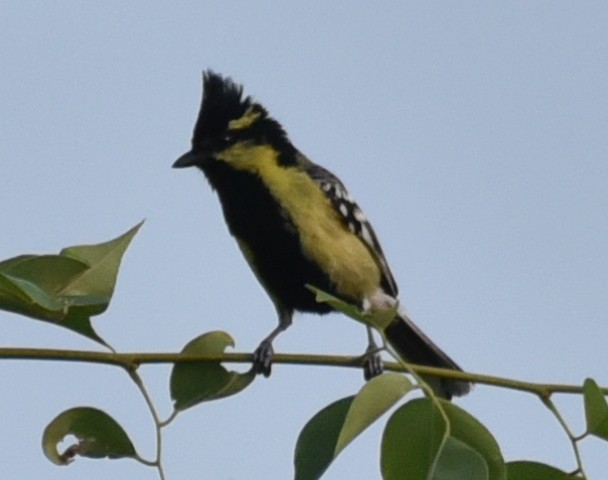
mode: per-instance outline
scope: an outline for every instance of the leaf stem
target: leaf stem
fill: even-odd
[[[539,395],[539,398],[542,402],[556,418],[558,422],[566,433],[572,446],[577,465],[577,469],[571,475],[581,474],[583,478],[587,478],[584,470],[584,466],[577,442],[577,437],[572,432],[570,428],[550,397],[550,395]]]
[[[151,414],[155,425],[156,435],[156,457],[154,461],[150,462],[140,458],[139,460],[143,463],[150,466],[155,466],[159,473],[160,480],[165,480],[165,476],[162,464],[162,447],[161,422],[158,414],[150,396],[141,378],[134,367],[125,367],[125,369],[140,391]]]

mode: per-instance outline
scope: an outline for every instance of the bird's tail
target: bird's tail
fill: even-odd
[[[386,338],[391,345],[404,360],[412,364],[450,369],[461,371],[463,370],[445,353],[428,338],[413,322],[406,314],[400,312],[385,330]],[[467,394],[471,388],[471,383],[464,381],[435,377],[422,377],[431,386],[437,395],[449,399],[453,396],[461,396]]]

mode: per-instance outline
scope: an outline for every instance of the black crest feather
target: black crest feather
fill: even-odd
[[[258,144],[270,144],[280,153],[279,162],[286,164],[292,164],[296,162],[296,150],[279,122],[269,116],[265,108],[248,96],[244,97],[242,85],[237,84],[229,77],[225,77],[210,70],[203,72],[203,97],[200,112],[194,129],[192,143],[194,149],[200,148],[204,149],[210,146],[218,149],[225,146],[224,142],[230,121],[241,119],[249,109],[260,115],[254,123],[238,133],[238,139],[245,140]]]
[[[252,99],[248,97],[243,98],[243,87],[235,83],[231,78],[222,76],[208,69],[203,75],[203,97],[199,116],[194,131],[194,137],[195,141],[199,139],[213,137],[217,135],[221,135],[226,129],[230,121],[241,117],[252,104]]]

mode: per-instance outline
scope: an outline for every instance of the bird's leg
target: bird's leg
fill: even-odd
[[[365,381],[368,381],[377,376],[383,373],[384,369],[383,362],[380,353],[382,349],[378,347],[375,341],[371,327],[367,326],[368,342],[368,346],[365,354],[364,355],[364,361],[363,368]]]
[[[286,330],[292,323],[292,318],[293,312],[288,310],[278,309],[279,317],[279,324],[260,344],[254,352],[253,357],[253,368],[256,374],[261,374],[265,377],[270,377],[274,352],[272,344],[273,340],[282,332]]]

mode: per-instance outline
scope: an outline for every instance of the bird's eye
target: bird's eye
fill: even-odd
[[[231,132],[225,132],[223,139],[225,143],[229,144],[234,142],[235,138],[234,134]]]

